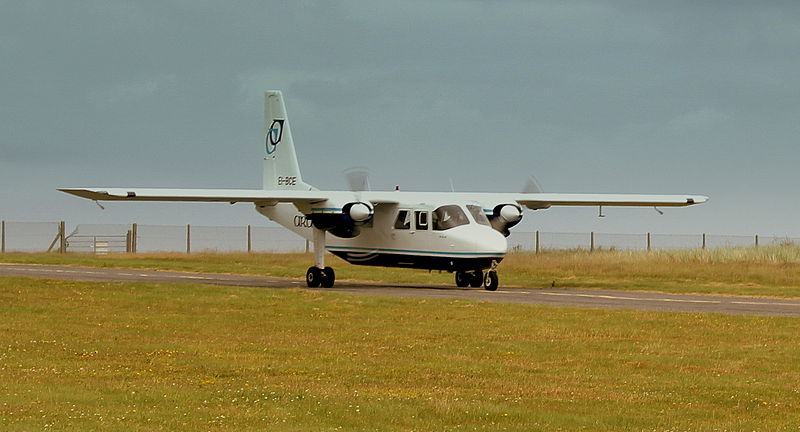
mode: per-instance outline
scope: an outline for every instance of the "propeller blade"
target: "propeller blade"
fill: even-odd
[[[522,192],[527,193],[542,193],[543,190],[538,180],[533,175],[529,175],[529,176],[525,185]]]
[[[350,191],[370,191],[369,176],[369,170],[365,167],[354,167],[348,169],[343,172],[347,181]]]

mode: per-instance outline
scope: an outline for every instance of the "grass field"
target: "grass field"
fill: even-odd
[[[639,252],[615,251],[550,251],[538,254],[530,253],[511,253],[499,266],[501,285],[514,285],[530,287],[597,288],[684,293],[695,293],[789,297],[800,297],[800,248],[788,245],[740,249]],[[100,256],[76,254],[0,254],[0,262],[83,265],[109,267],[124,267],[270,275],[302,279],[313,258],[307,254],[292,254],[201,253],[197,254],[149,254]],[[335,267],[338,280],[359,280],[427,284],[432,283],[453,284],[453,274],[411,270],[353,266],[330,255],[327,262]]]
[[[797,430],[800,420],[799,320],[790,318],[708,315],[563,308],[463,301],[377,298],[304,291],[172,284],[89,283],[0,277],[0,425],[3,430],[282,430],[291,431],[380,430],[413,431],[474,430],[544,431],[609,430],[656,431]]]

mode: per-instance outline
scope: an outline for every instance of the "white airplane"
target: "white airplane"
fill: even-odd
[[[270,91],[265,94],[265,129],[263,190],[217,189],[66,188],[60,191],[93,200],[220,202],[251,202],[260,213],[314,243],[314,263],[305,274],[308,287],[333,287],[335,279],[334,269],[325,266],[325,251],[330,252],[352,264],[377,266],[413,268],[454,272],[457,287],[483,287],[490,292],[498,288],[497,266],[507,253],[509,229],[519,223],[523,216],[523,207],[536,210],[557,206],[630,206],[681,207],[706,202],[708,197],[695,195],[571,194],[534,192],[522,193],[407,192],[403,191],[323,191],[303,182],[281,91]]]

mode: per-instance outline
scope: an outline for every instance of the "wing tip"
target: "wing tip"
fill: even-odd
[[[58,191],[73,195],[84,198],[91,199],[95,200],[110,196],[108,192],[104,190],[98,190],[86,188],[57,188]]]

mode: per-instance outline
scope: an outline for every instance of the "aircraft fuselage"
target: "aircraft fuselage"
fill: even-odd
[[[359,234],[351,238],[343,238],[328,234],[326,241],[326,250],[350,263],[357,265],[416,268],[433,270],[460,271],[485,269],[501,261],[507,252],[507,241],[503,235],[488,225],[487,221],[478,214],[481,224],[465,205],[452,204],[439,206],[422,204],[410,205],[375,205],[373,219],[361,226]],[[313,240],[313,222],[291,204],[277,204],[272,206],[256,206],[260,213],[309,240]],[[437,226],[436,211],[444,207],[458,207],[461,224],[451,227]]]

